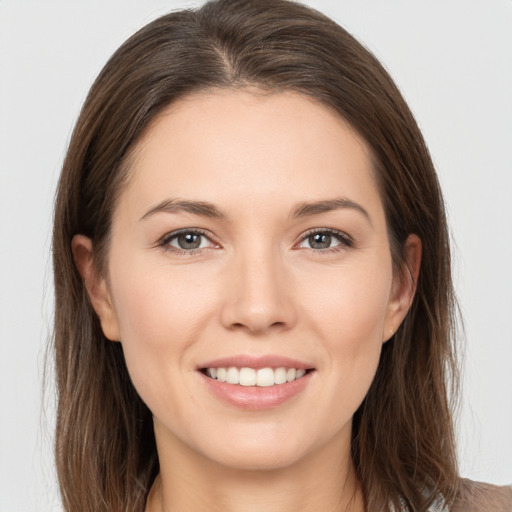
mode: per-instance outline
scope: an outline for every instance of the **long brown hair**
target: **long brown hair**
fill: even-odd
[[[458,480],[450,402],[451,388],[456,389],[457,375],[453,338],[454,299],[450,271],[450,251],[442,195],[426,144],[411,113],[393,81],[375,57],[342,28],[322,14],[300,4],[283,0],[219,0],[206,3],[200,9],[174,12],[149,23],[129,39],[112,56],[92,86],[74,130],[60,178],[55,210],[53,246],[56,303],[54,339],[58,394],[56,460],[64,508],[69,512],[143,511],[150,486],[159,470],[151,414],[134,389],[125,365],[121,344],[106,340],[72,259],[71,240],[78,232],[92,238],[96,264],[100,270],[108,247],[112,213],[127,173],[126,160],[146,127],[165,106],[194,91],[216,88],[256,87],[262,90],[291,90],[300,92],[333,109],[357,130],[372,150],[374,170],[384,204],[395,269],[404,268],[403,245],[408,235],[415,232],[423,242],[423,256],[415,300],[403,324],[383,349],[375,380],[353,420],[352,456],[369,511],[388,511],[391,504],[401,510],[423,511],[440,496],[449,504],[457,498]]]

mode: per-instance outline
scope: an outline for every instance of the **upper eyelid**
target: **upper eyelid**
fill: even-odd
[[[353,237],[346,233],[346,232],[331,228],[314,228],[307,231],[301,235],[300,241],[302,241],[313,234],[320,233],[328,233],[332,235],[337,236],[347,242],[354,243]]]
[[[191,233],[198,234],[206,238],[214,245],[220,245],[212,235],[208,231],[198,228],[183,228],[165,234],[158,240],[157,245],[162,246],[169,245],[170,241],[182,234]],[[194,250],[199,250],[198,248]]]
[[[304,232],[302,236],[304,237],[309,235],[313,233],[330,233],[335,234],[349,238],[351,237],[348,234],[343,231],[337,229],[331,228],[312,228]]]
[[[182,234],[190,233],[199,234],[204,236],[210,239],[214,238],[209,232],[200,228],[182,228],[184,229],[173,230],[175,231],[168,232],[161,237],[161,240],[168,240],[173,238]]]

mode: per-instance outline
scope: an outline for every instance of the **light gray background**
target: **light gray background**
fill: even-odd
[[[459,449],[462,472],[466,477],[503,484],[512,482],[512,14],[512,0],[320,0],[307,2],[333,17],[366,44],[387,66],[410,104],[427,139],[444,188],[454,241],[456,284],[466,325],[466,350],[463,404],[459,422]],[[196,2],[144,0],[76,1],[0,0],[0,512],[35,512],[60,510],[51,453],[53,416],[51,380],[44,410],[42,395],[42,379],[44,352],[52,316],[52,281],[49,251],[53,194],[67,142],[86,92],[108,57],[132,32],[158,15]]]

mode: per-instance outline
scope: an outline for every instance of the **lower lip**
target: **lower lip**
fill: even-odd
[[[249,410],[261,410],[270,409],[278,406],[298,395],[309,383],[314,372],[310,372],[299,379],[282,384],[265,387],[235,385],[213,379],[199,372],[211,392],[224,401],[238,408]]]

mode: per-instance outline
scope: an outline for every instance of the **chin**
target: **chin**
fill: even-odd
[[[273,471],[288,468],[299,462],[304,454],[291,453],[279,450],[266,449],[261,447],[257,450],[246,450],[236,453],[233,447],[229,453],[217,453],[212,461],[224,467],[239,471]]]
[[[289,433],[278,436],[266,435],[261,432],[252,436],[239,436],[231,435],[223,441],[218,440],[215,444],[204,448],[203,453],[211,460],[222,466],[238,470],[253,471],[272,471],[290,467],[307,457],[309,453],[315,451],[315,446],[311,446],[306,439],[295,437]]]

